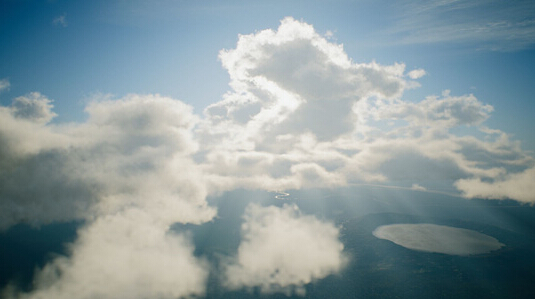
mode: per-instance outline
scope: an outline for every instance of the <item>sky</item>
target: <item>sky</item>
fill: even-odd
[[[205,224],[218,216],[217,208],[207,203],[207,197],[238,189],[276,191],[315,188],[334,188],[364,184],[451,194],[469,199],[514,200],[525,205],[535,203],[535,137],[533,133],[535,60],[535,5],[528,1],[167,1],[29,1],[2,0],[0,6],[0,229],[6,230],[21,222],[35,226],[66,221],[84,220],[68,256],[55,258],[36,274],[36,288],[28,293],[14,289],[3,290],[14,298],[81,298],[152,297],[171,298],[204,293],[210,263],[193,255],[194,248],[187,233],[168,234],[169,227],[175,223]],[[267,207],[252,204],[245,210],[241,242],[236,256],[228,259],[223,282],[229,289],[258,286],[262,292],[304,293],[303,284],[339,271],[347,261],[337,228],[331,223],[300,212],[297,206]],[[292,253],[276,246],[281,238],[295,245]],[[98,292],[84,286],[100,285],[112,281]]]

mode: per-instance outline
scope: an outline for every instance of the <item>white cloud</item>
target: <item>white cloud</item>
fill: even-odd
[[[79,238],[70,248],[72,252],[70,257],[58,257],[38,272],[34,282],[36,290],[18,297],[27,299],[48,298],[60,299],[75,298],[86,299],[93,298],[134,298],[177,298],[194,294],[203,295],[208,274],[208,266],[206,262],[193,257],[193,247],[184,236],[170,233],[150,214],[139,209],[130,209],[119,214],[102,217],[79,231]]]
[[[10,81],[6,78],[0,80],[0,92],[4,91],[5,90],[9,90],[10,85]]]
[[[335,187],[350,183],[386,181],[401,182],[406,185],[418,184],[423,180],[432,180],[450,188],[459,179],[480,178],[495,180],[506,174],[522,171],[533,164],[533,159],[503,132],[481,126],[491,115],[493,107],[484,103],[471,94],[455,96],[446,89],[441,96],[429,96],[420,101],[400,100],[404,89],[415,87],[416,81],[405,81],[406,76],[414,80],[426,74],[423,69],[415,69],[404,76],[404,64],[382,66],[374,62],[367,64],[355,63],[348,58],[341,45],[331,43],[315,32],[312,26],[286,17],[276,31],[268,30],[241,36],[235,49],[221,51],[220,56],[223,65],[229,72],[233,91],[226,94],[223,100],[208,107],[198,132],[203,149],[197,157],[202,164],[212,190],[227,190],[235,188],[259,188],[273,190],[308,187]],[[466,131],[462,136],[453,132]]]
[[[490,114],[493,110],[492,106],[483,104],[474,95],[466,95],[455,97],[450,95],[450,90],[444,90],[442,99],[435,96],[429,96],[424,100],[419,102],[413,103],[402,101],[395,101],[387,103],[382,103],[381,109],[376,111],[375,119],[404,119],[419,127],[433,127],[446,129],[461,125],[478,125],[488,118]]]
[[[427,189],[425,187],[421,186],[418,184],[414,183],[411,187],[412,190],[421,191],[426,191]]]
[[[461,179],[455,182],[455,186],[462,191],[464,196],[469,197],[473,197],[497,199],[514,199],[523,202],[533,204],[535,203],[535,195],[533,186],[535,181],[535,168],[531,167],[519,173],[511,173],[503,175],[491,181],[484,181],[480,178]]]
[[[120,100],[95,102],[88,106],[89,119],[86,123],[42,126],[43,121],[52,114],[48,100],[40,98],[30,104],[0,109],[5,117],[0,120],[5,126],[0,127],[0,138],[4,140],[2,148],[2,160],[0,202],[2,218],[1,224],[3,228],[18,222],[46,223],[56,220],[62,221],[116,213],[127,207],[136,206],[144,208],[167,223],[180,222],[202,222],[210,220],[216,211],[206,205],[205,199],[206,192],[200,171],[194,164],[190,156],[198,147],[192,136],[192,129],[198,119],[191,112],[192,108],[178,101],[158,96],[132,96]],[[27,103],[27,98],[20,97],[17,102]]]
[[[41,124],[46,124],[57,115],[51,111],[52,107],[51,101],[46,97],[37,92],[32,92],[25,96],[18,97],[13,100],[11,107],[11,113],[17,118],[26,119],[33,122]]]
[[[304,295],[304,285],[318,279],[340,271],[345,264],[346,258],[343,253],[343,244],[338,240],[339,230],[333,224],[321,221],[314,217],[300,214],[296,205],[285,205],[281,208],[273,206],[263,207],[251,203],[247,208],[245,216],[245,221],[242,226],[242,242],[239,247],[237,255],[226,268],[225,284],[229,287],[235,289],[245,287],[250,288],[259,286],[262,293],[282,292],[289,295],[294,292],[299,295]]]
[[[425,70],[423,69],[416,69],[407,73],[408,76],[412,79],[418,79],[426,75],[427,74]]]
[[[156,95],[132,95],[115,101],[106,100],[88,105],[89,118],[86,123],[53,125],[44,123],[42,115],[50,115],[51,104],[40,97],[26,105],[2,108],[0,135],[2,142],[0,161],[0,228],[4,229],[21,222],[39,225],[45,223],[83,219],[87,225],[78,231],[79,237],[71,247],[72,253],[67,257],[57,257],[45,266],[37,278],[36,288],[28,294],[12,295],[30,298],[114,298],[125,296],[132,298],[172,298],[204,292],[207,273],[206,265],[193,257],[191,245],[183,236],[168,234],[168,227],[175,222],[200,223],[211,220],[217,212],[206,204],[205,198],[207,193],[202,173],[190,157],[198,148],[191,131],[198,120],[192,113],[192,108],[178,101]],[[18,102],[26,103],[26,98],[17,98]]]
[[[489,116],[493,107],[483,104],[472,95],[453,97],[446,91],[442,98],[429,97],[420,102],[406,102],[398,100],[388,101],[366,101],[356,108],[360,121],[356,131],[363,137],[353,140],[356,153],[350,160],[346,168],[348,175],[368,181],[400,181],[404,180],[412,184],[425,180],[430,180],[453,184],[454,180],[474,177],[497,178],[505,173],[514,172],[532,165],[533,159],[526,153],[521,150],[517,143],[509,140],[507,134],[479,126]],[[462,129],[469,131],[473,128],[470,135],[458,136],[451,131]]]
[[[286,17],[282,22],[277,31],[266,30],[250,35],[240,36],[236,49],[221,51],[220,56],[223,65],[228,71],[231,77],[231,87],[235,90],[226,96],[225,100],[208,107],[205,112],[209,120],[216,121],[226,118],[232,124],[245,122],[247,139],[259,133],[271,135],[313,133],[318,139],[329,140],[352,130],[351,107],[356,100],[372,95],[380,95],[386,97],[394,97],[401,94],[405,83],[402,77],[404,65],[382,66],[376,63],[364,64],[355,64],[347,57],[341,45],[332,44],[315,32],[312,26]],[[257,144],[262,140],[251,140]]]
[[[319,186],[333,186],[345,183],[345,179],[331,171],[333,167],[339,167],[344,157],[332,147],[332,142],[354,131],[355,117],[352,108],[355,103],[366,97],[396,98],[402,94],[406,83],[403,78],[404,65],[398,64],[383,66],[376,63],[362,64],[353,63],[344,52],[342,46],[330,42],[315,32],[312,26],[286,17],[277,30],[264,30],[254,34],[241,36],[235,49],[221,51],[220,56],[223,65],[229,72],[233,91],[228,93],[223,100],[206,108],[205,113],[206,119],[199,131],[202,143],[206,148],[205,164],[207,172],[212,173],[213,183],[223,189],[238,187],[247,181],[247,187],[284,189],[288,187]],[[248,161],[247,170],[237,164],[244,156],[256,158]],[[228,181],[228,175],[238,176],[236,180]],[[266,173],[276,174],[277,178],[265,177]],[[248,178],[241,178],[247,172]],[[313,184],[310,178],[315,178]]]

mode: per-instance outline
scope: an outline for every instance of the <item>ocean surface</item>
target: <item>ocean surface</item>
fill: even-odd
[[[176,224],[171,227],[171,232],[188,231],[195,246],[195,255],[204,258],[212,265],[205,298],[475,298],[535,298],[535,208],[510,201],[499,201],[476,199],[469,200],[445,194],[369,186],[353,186],[337,189],[287,190],[283,192],[237,190],[207,199],[209,203],[218,208],[218,215],[213,221],[200,225]],[[237,253],[240,243],[244,212],[250,203],[266,206],[296,205],[302,215],[311,215],[320,220],[332,223],[340,230],[339,238],[344,247],[343,252],[349,257],[347,265],[339,272],[305,284],[303,293],[262,293],[258,287],[228,290],[221,281],[223,262]],[[31,290],[34,271],[58,255],[68,255],[68,244],[76,239],[76,230],[84,225],[82,221],[47,225],[36,228],[20,224],[0,234],[0,288],[12,282],[27,291]]]

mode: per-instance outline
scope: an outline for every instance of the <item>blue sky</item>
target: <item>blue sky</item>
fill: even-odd
[[[37,273],[34,288],[26,293],[9,287],[14,298],[89,298],[154,297],[171,298],[204,293],[213,264],[196,255],[190,232],[170,229],[174,224],[206,224],[218,218],[218,207],[207,199],[238,190],[282,192],[367,186],[471,200],[511,200],[526,206],[535,204],[535,165],[534,104],[535,5],[530,1],[478,1],[448,0],[440,1],[64,1],[0,1],[0,231],[22,223],[35,226],[82,220],[68,255],[53,258]],[[330,221],[302,213],[297,205],[259,205],[250,202],[239,217],[243,221],[240,244],[234,256],[225,257],[219,283],[230,290],[257,288],[261,293],[305,293],[305,284],[341,271],[348,261],[339,237],[341,230]]]

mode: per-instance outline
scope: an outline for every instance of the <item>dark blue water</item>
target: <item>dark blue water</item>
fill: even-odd
[[[221,196],[209,198],[209,204],[218,207],[218,218],[202,225],[173,225],[172,231],[189,231],[196,247],[195,255],[203,257],[210,261],[212,268],[207,289],[207,298],[303,298],[296,295],[288,296],[284,294],[261,294],[258,288],[229,291],[221,285],[222,260],[235,254],[241,241],[240,228],[243,221],[242,216],[248,204],[252,202],[267,206],[295,203],[303,214],[315,215],[318,219],[333,222],[340,228],[340,239],[344,245],[344,250],[352,259],[342,272],[305,285],[306,293],[305,298],[509,298],[535,298],[535,256],[535,208],[509,201],[470,200],[439,194],[364,186],[358,186],[333,190],[321,190],[287,191],[288,196],[277,196],[274,192],[239,190],[225,193]],[[65,244],[74,241],[79,223],[63,223],[43,226],[39,229],[18,225],[0,234],[0,287],[4,286],[11,280],[26,290],[30,289],[34,269],[41,266],[58,254],[68,254]],[[378,226],[397,223],[431,223],[473,230],[493,237],[506,246],[498,250],[473,256],[459,256],[410,250],[386,240],[377,239],[372,233]]]

